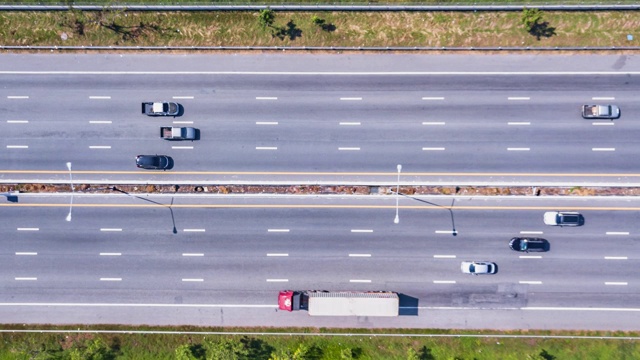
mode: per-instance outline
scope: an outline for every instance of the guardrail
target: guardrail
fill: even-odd
[[[341,11],[374,12],[384,11],[389,12],[410,11],[415,12],[422,11],[426,12],[447,11],[473,12],[478,11],[521,11],[525,8],[535,8],[545,11],[631,11],[640,10],[640,3],[633,4],[606,4],[572,5],[529,4],[517,5],[359,5],[355,4],[343,5],[328,4],[304,5],[268,4],[250,5],[138,5],[133,4],[127,5],[24,5],[0,5],[0,11],[67,11],[71,8],[84,11],[101,11],[105,9],[129,11],[253,11],[258,11],[269,8],[275,11],[288,11],[292,12],[303,11]]]

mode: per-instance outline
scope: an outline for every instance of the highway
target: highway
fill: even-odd
[[[69,175],[64,163],[72,162],[75,181],[95,183],[130,183],[134,182],[220,184],[238,183],[285,184],[396,184],[396,164],[403,164],[402,184],[557,185],[640,185],[637,139],[640,125],[633,117],[640,111],[636,98],[640,88],[640,61],[632,55],[608,56],[413,56],[349,55],[286,56],[84,55],[4,55],[0,57],[2,127],[0,182],[67,182]],[[622,117],[614,121],[591,121],[580,118],[579,106],[588,103],[615,103],[622,108]],[[141,101],[178,101],[184,108],[184,115],[174,118],[150,118],[139,113]],[[201,140],[193,142],[170,142],[159,139],[159,126],[193,126],[201,130]],[[167,154],[176,162],[170,171],[141,171],[135,168],[134,157],[139,154]]]
[[[0,265],[0,317],[3,323],[93,323],[297,326],[542,329],[584,329],[627,330],[638,329],[634,314],[640,311],[640,283],[636,274],[640,253],[636,245],[640,229],[636,220],[640,204],[635,198],[472,197],[450,196],[400,198],[399,223],[394,225],[395,203],[394,196],[301,196],[75,195],[72,209],[69,194],[47,195],[19,194],[17,201],[0,203],[2,215]],[[402,293],[400,318],[351,318],[347,319],[311,318],[305,312],[289,313],[276,311],[276,293],[281,289],[386,290]],[[579,228],[546,227],[542,222],[543,212],[556,209],[581,211],[587,223]],[[547,253],[518,253],[507,248],[509,239],[515,236],[544,237],[552,243]],[[498,275],[472,276],[460,273],[461,260],[489,260],[498,263]],[[71,222],[64,221],[71,209]]]

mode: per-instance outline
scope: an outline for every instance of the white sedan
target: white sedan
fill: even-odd
[[[461,270],[463,273],[476,275],[487,274],[493,274],[497,273],[497,266],[494,262],[478,261],[463,261],[461,264]]]

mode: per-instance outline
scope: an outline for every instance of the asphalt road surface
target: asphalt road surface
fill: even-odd
[[[399,224],[394,224],[396,198],[387,196],[348,197],[334,196],[194,196],[74,195],[72,207],[70,195],[21,195],[0,203],[0,287],[0,318],[3,323],[185,324],[204,325],[462,328],[519,329],[577,329],[638,330],[637,314],[640,310],[640,283],[637,276],[640,202],[634,198],[468,197],[403,197],[399,199]],[[357,290],[383,290],[401,293],[401,316],[394,318],[317,318],[302,312],[277,312],[277,291],[286,289]],[[576,210],[585,215],[586,225],[576,228],[544,226],[541,218],[545,210]],[[518,253],[507,248],[513,236],[544,237],[552,244],[549,253]],[[461,274],[460,262],[464,260],[494,260],[500,269],[495,276],[474,276]]]
[[[251,183],[396,184],[396,165],[402,164],[402,184],[628,185],[640,185],[638,136],[640,125],[635,119],[640,112],[640,60],[635,56],[503,55],[448,55],[203,55],[5,55],[0,56],[0,111],[3,136],[0,142],[0,182],[69,181],[65,162],[71,162],[75,181],[97,183]],[[139,112],[141,101],[177,101],[184,107],[181,116],[168,118],[146,117]],[[619,120],[583,120],[580,115],[581,104],[618,104],[623,112]],[[141,171],[135,168],[134,157],[139,154],[164,154],[172,157],[175,165],[170,171]],[[192,126],[201,130],[200,141],[172,142],[159,139],[159,126]]]

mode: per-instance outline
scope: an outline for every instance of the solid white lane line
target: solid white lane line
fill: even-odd
[[[195,147],[191,146],[172,146],[172,149],[192,149]]]
[[[507,99],[511,101],[523,101],[530,100],[530,97],[508,97]]]
[[[202,253],[183,253],[182,256],[185,257],[202,257],[205,255]]]
[[[457,231],[453,230],[436,230],[435,233],[438,234],[457,234]]]
[[[628,257],[624,256],[605,256],[604,259],[609,260],[628,260]]]
[[[615,151],[615,148],[592,148],[592,151],[598,151],[602,152],[607,151]]]
[[[354,233],[373,233],[373,230],[371,229],[351,229],[351,232]]]
[[[543,231],[520,231],[520,234],[543,234]]]
[[[625,286],[629,284],[626,282],[605,282],[605,285],[621,286]]]
[[[39,228],[17,228],[17,231],[39,231]]]
[[[288,282],[288,279],[266,279],[266,282]]]
[[[194,96],[173,96],[173,99],[194,99]]]
[[[362,100],[362,97],[343,97],[339,99],[342,101],[357,101]]]
[[[102,100],[111,99],[111,96],[89,96],[89,99]]]
[[[106,252],[102,252],[98,254],[101,256],[121,256],[121,253],[112,253]]]
[[[520,284],[542,284],[542,281],[519,281]]]
[[[592,308],[588,307],[584,308],[557,307],[522,307],[521,310],[545,311],[551,311],[549,310],[558,311],[608,311],[619,312],[617,311],[624,312],[640,312],[640,308]]]
[[[360,149],[360,147],[339,147],[338,150],[341,151],[359,151]]]
[[[175,120],[171,123],[176,124],[192,124],[195,122],[191,121],[177,121]]]
[[[423,147],[422,150],[425,151],[443,151],[446,149],[443,147]]]
[[[509,122],[506,124],[513,126],[528,126],[532,123],[528,122]]]
[[[16,252],[15,255],[20,256],[36,256],[37,254],[37,252]]]
[[[433,283],[436,284],[454,284],[457,282],[453,280],[434,280]]]
[[[121,278],[100,278],[100,281],[120,281],[123,279]]]
[[[445,125],[445,122],[422,122],[422,125],[432,126],[441,125]]]
[[[111,149],[111,146],[89,146],[90,149]]]
[[[352,279],[351,278],[350,283],[371,283],[371,280],[359,279]]]
[[[37,277],[15,277],[14,279],[17,281],[36,281],[37,279]]]
[[[277,150],[277,147],[256,147],[256,150]]]
[[[29,99],[29,96],[7,96],[7,99]]]
[[[105,232],[121,232],[122,230],[122,228],[100,228],[100,231]]]
[[[607,232],[604,234],[609,235],[629,235],[629,232]]]
[[[456,258],[456,255],[433,255],[433,258]]]
[[[24,149],[28,148],[28,145],[7,145],[6,148],[9,149]]]
[[[339,125],[344,126],[358,126],[362,124],[359,122],[339,122]]]
[[[276,100],[279,98],[275,97],[256,97],[256,100]]]
[[[287,253],[267,253],[267,256],[270,257],[287,257],[290,255]]]
[[[7,120],[7,123],[27,123],[30,121],[26,120]]]
[[[276,122],[259,121],[256,121],[256,125],[277,125],[280,123]]]
[[[592,100],[615,100],[615,97],[592,97]]]
[[[89,123],[92,124],[112,124],[112,121],[104,120],[90,120]]]
[[[207,230],[205,229],[183,229],[183,232],[204,232]]]
[[[182,281],[185,282],[203,282],[204,280],[205,279],[197,278],[183,278]]]
[[[422,100],[443,100],[446,98],[442,97],[422,97]]]
[[[597,126],[612,126],[616,123],[612,122],[593,122],[592,125]]]
[[[268,232],[288,232],[291,230],[289,229],[267,229]]]
[[[507,151],[530,151],[530,148],[507,148]]]
[[[350,254],[347,256],[352,257],[371,257],[371,254]]]
[[[540,259],[543,257],[539,255],[520,255],[519,258],[524,259]]]

